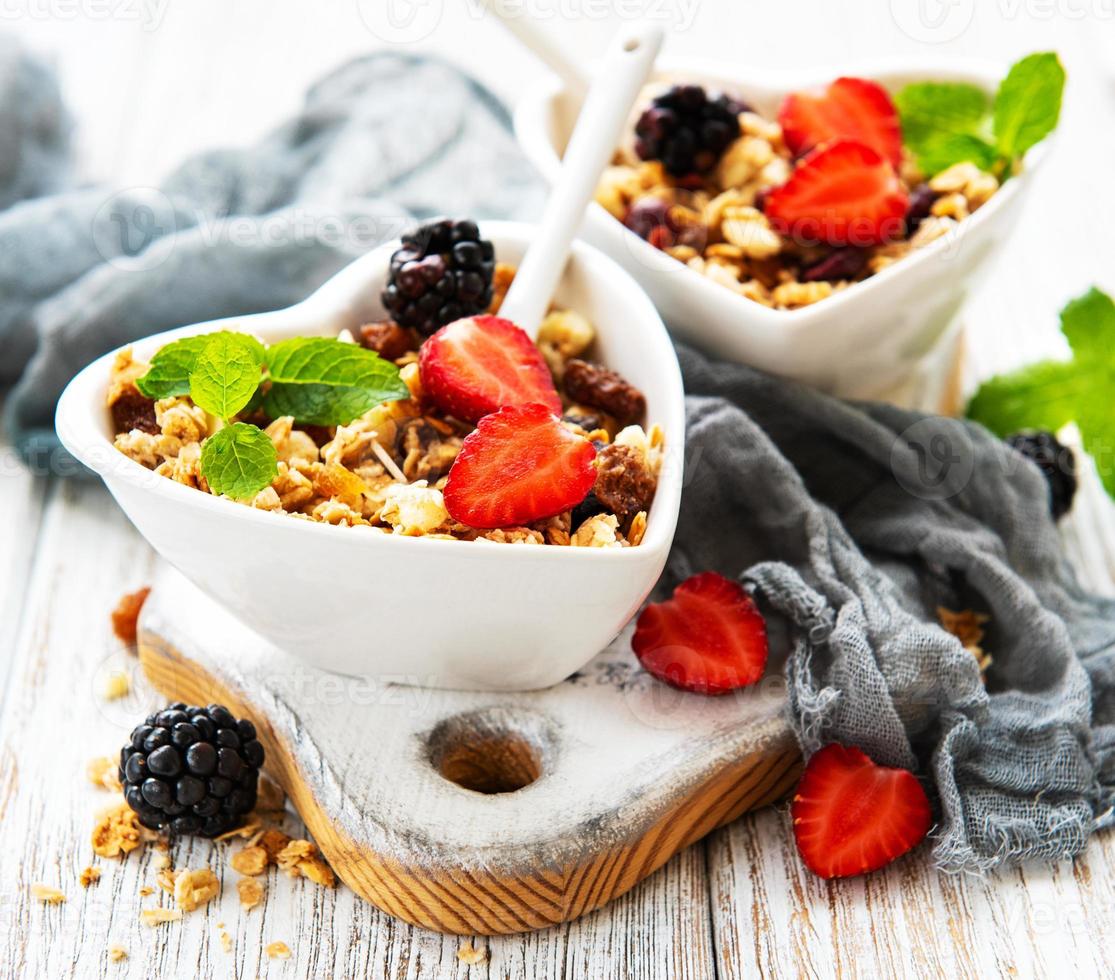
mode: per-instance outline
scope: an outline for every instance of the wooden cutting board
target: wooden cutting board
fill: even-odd
[[[140,618],[139,647],[143,671],[168,699],[203,704],[218,701],[256,724],[267,753],[267,769],[278,779],[335,871],[354,892],[391,914],[422,927],[457,934],[500,934],[536,929],[579,917],[622,894],[680,850],[741,813],[782,798],[795,783],[801,767],[796,744],[782,716],[785,683],[777,675],[731,697],[707,698],[678,692],[649,678],[630,652],[627,631],[574,677],[546,691],[516,694],[434,691],[320,672],[270,647],[171,569],[161,570]]]

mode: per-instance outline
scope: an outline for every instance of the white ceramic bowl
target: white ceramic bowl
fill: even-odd
[[[661,253],[625,227],[598,204],[591,205],[581,232],[584,239],[613,257],[643,285],[673,332],[716,356],[748,364],[848,397],[883,397],[901,384],[950,338],[961,305],[990,267],[990,260],[1016,224],[1025,195],[1048,147],[1040,145],[1027,154],[1026,169],[949,235],[921,249],[870,278],[816,304],[793,311],[773,310],[737,295]],[[744,69],[663,60],[651,81],[695,80],[742,97],[764,116],[773,119],[786,92],[824,84],[841,75],[871,77],[893,91],[910,82],[927,80],[971,82],[993,93],[1007,66],[945,63],[896,68],[894,62],[843,66],[804,73],[749,73]],[[524,151],[549,181],[555,178],[575,112],[571,97],[552,80],[529,90],[515,109],[515,129]]]
[[[105,397],[112,354],[87,366],[68,386],[57,409],[57,430],[67,450],[101,476],[127,515],[152,546],[207,594],[276,646],[314,665],[336,671],[434,687],[519,690],[551,686],[588,662],[630,619],[659,577],[672,541],[679,509],[684,431],[683,391],[676,358],[664,326],[643,290],[610,259],[578,242],[556,296],[556,302],[585,314],[598,328],[598,358],[623,374],[647,395],[648,424],[658,423],[666,433],[666,457],[642,544],[621,550],[512,545],[375,535],[363,530],[302,521],[241,506],[160,477],[116,451]],[[303,302],[286,310],[195,325],[153,336],[133,346],[142,359],[175,338],[225,328],[254,333],[269,342],[297,335],[333,335],[383,314],[379,298],[393,244],[356,260]],[[529,225],[493,222],[482,225],[502,261],[520,261],[532,234]]]

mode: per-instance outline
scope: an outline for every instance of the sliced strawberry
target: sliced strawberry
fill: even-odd
[[[813,152],[800,162],[786,183],[770,191],[765,201],[764,212],[776,230],[802,244],[828,243],[834,245],[866,246],[878,244],[902,234],[909,197],[891,164],[870,147],[850,140],[838,140]]]
[[[423,390],[442,411],[463,420],[473,422],[507,405],[543,404],[560,414],[562,405],[549,370],[540,352],[525,332],[509,320],[487,315],[459,319],[443,327],[422,344],[419,356],[419,369]]]
[[[527,524],[570,510],[585,499],[596,480],[595,449],[589,441],[563,425],[546,404],[531,404],[523,406],[508,406],[480,420],[475,430],[466,437],[450,470],[444,492],[446,510],[455,521],[476,528],[500,528]]]
[[[795,837],[800,854],[810,870],[824,878],[853,876],[879,869],[916,846],[927,834],[931,824],[931,810],[926,794],[916,777],[907,770],[879,766],[859,749],[833,743],[813,754],[799,783],[791,807]]]
[[[841,76],[824,89],[796,92],[786,97],[779,111],[778,118],[787,147],[797,156],[834,139],[852,139],[871,147],[897,168],[901,159],[902,135],[898,113],[889,95],[880,84],[866,79]]]
[[[753,600],[739,584],[715,572],[706,572],[691,577],[678,586],[669,600],[647,606],[639,616],[632,642],[634,652],[646,670],[660,680],[686,691],[710,695],[722,694],[756,682],[763,675],[768,655],[768,647],[765,623]]]

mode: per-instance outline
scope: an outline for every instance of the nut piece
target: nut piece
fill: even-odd
[[[34,898],[47,904],[59,904],[65,901],[66,897],[64,893],[58,889],[47,885],[35,883],[31,887],[31,893]]]
[[[657,480],[644,464],[639,452],[630,446],[613,444],[604,447],[598,454],[598,473],[593,492],[603,505],[617,517],[621,525],[626,525],[638,512],[648,510],[655,493]]]
[[[640,420],[646,411],[646,402],[642,393],[617,373],[603,367],[575,358],[566,363],[563,381],[566,393],[572,401],[602,410],[613,416],[622,426]]]
[[[241,874],[251,876],[259,875],[265,871],[269,862],[269,856],[265,849],[257,844],[243,848],[231,857],[229,863],[232,868]]]
[[[184,869],[176,873],[174,880],[174,898],[183,911],[192,911],[209,902],[220,893],[220,881],[212,870],[204,868],[194,870]]]
[[[138,616],[150,592],[150,587],[145,587],[122,596],[111,615],[112,627],[115,634],[124,644],[135,645],[137,637],[137,624]]]
[[[236,889],[240,896],[240,904],[243,909],[254,909],[263,899],[263,884],[252,878],[241,878],[236,884]]]
[[[373,351],[386,360],[394,361],[402,357],[414,346],[409,332],[393,320],[389,319],[366,324],[360,327],[358,333],[359,343],[364,347]]]

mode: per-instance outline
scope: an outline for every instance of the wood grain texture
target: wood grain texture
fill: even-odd
[[[517,694],[419,690],[330,675],[283,655],[243,627],[174,571],[161,570],[140,620],[140,662],[149,680],[169,699],[201,704],[217,701],[255,722],[273,771],[336,872],[354,891],[383,910],[414,924],[450,933],[487,935],[528,931],[578,918],[624,893],[683,848],[742,813],[781,798],[798,779],[800,756],[782,714],[782,683],[710,701],[663,688],[638,669],[625,634],[569,681],[546,691]],[[476,786],[514,788],[514,792],[477,792]]]

